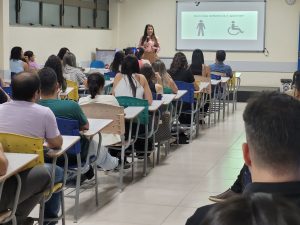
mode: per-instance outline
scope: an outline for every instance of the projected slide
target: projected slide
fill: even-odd
[[[177,0],[176,33],[176,50],[192,50],[199,48],[203,50],[212,51],[222,49],[228,51],[263,51],[265,46],[265,24],[266,2],[265,0],[236,0],[232,1],[226,0],[205,0],[197,1]]]
[[[181,24],[181,39],[192,39],[215,40],[257,40],[258,13],[257,11],[210,11],[206,12],[192,11],[187,12],[182,12],[181,19],[182,19]]]

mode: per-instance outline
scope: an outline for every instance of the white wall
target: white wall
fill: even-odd
[[[8,0],[3,0],[5,1],[0,1],[0,45],[0,65],[1,75],[2,77],[2,71],[6,69],[8,69],[9,65],[8,60],[1,60],[2,59],[4,59],[9,53],[9,47],[7,44],[7,43],[9,40],[9,36],[8,32],[9,26],[9,10],[7,10],[9,6],[9,4]]]
[[[160,40],[162,48],[159,55],[162,57],[171,57],[175,54],[176,6],[176,0],[123,0],[120,4],[118,0],[110,0],[110,30],[92,30],[60,28],[47,28],[25,27],[8,26],[6,21],[8,17],[8,0],[1,0],[0,9],[0,19],[2,19],[0,26],[0,61],[0,69],[8,69],[8,63],[9,53],[7,49],[17,45],[21,46],[26,50],[33,50],[37,57],[37,62],[43,64],[50,54],[57,54],[58,50],[63,46],[67,47],[76,54],[78,61],[87,61],[91,59],[91,55],[95,50],[96,47],[105,49],[122,48],[129,46],[137,46],[140,38],[142,36],[145,24],[150,23],[154,25],[156,33]],[[267,4],[266,29],[266,47],[269,51],[270,55],[267,57],[260,53],[237,53],[227,52],[227,61],[239,61],[283,63],[290,63],[296,66],[298,45],[300,1],[292,6],[288,6],[284,0],[269,0]],[[280,85],[279,79],[285,77],[291,77],[291,73],[257,72],[243,72],[242,79],[242,85],[247,86],[276,86]],[[205,52],[205,58],[210,61],[214,60],[215,54],[211,52]],[[186,52],[188,58],[191,59],[191,52]],[[292,71],[297,68],[292,65],[290,71]]]
[[[175,54],[176,38],[176,0],[153,0],[149,1],[141,0],[125,0],[121,5],[120,10],[119,39],[118,43],[119,47],[134,46],[138,44],[139,39],[143,33],[145,24],[150,23],[154,25],[156,33],[160,40],[161,48],[160,57],[171,57]],[[288,6],[284,0],[272,0],[267,1],[266,26],[266,47],[270,54],[267,58],[263,53],[239,53],[227,52],[227,60],[232,61],[253,61],[287,63],[295,63],[297,59],[299,27],[300,0],[294,6]],[[285,77],[291,77],[291,73],[271,73],[265,72],[261,73],[253,72],[244,72],[242,76],[242,85],[247,86],[277,86],[280,84],[279,79]],[[215,54],[211,52],[204,52],[206,60],[214,60]],[[191,52],[186,52],[188,59],[191,58]],[[291,70],[296,69],[295,65]]]
[[[90,60],[92,52],[95,52],[95,47],[107,49],[113,48],[116,44],[113,37],[113,30],[94,30],[82,29],[60,28],[42,28],[20,27],[11,26],[9,30],[10,34],[10,48],[17,46],[21,46],[23,49],[23,51],[32,50],[37,57],[36,61],[41,64],[44,64],[49,55],[54,54],[56,55],[61,47],[66,47],[70,49],[76,56],[77,62],[81,61]]]
[[[117,0],[110,0],[110,30],[84,29],[62,28],[31,27],[13,26],[9,26],[9,47],[10,49],[15,46],[21,46],[25,52],[27,50],[32,50],[36,56],[38,64],[44,64],[49,55],[53,54],[57,54],[61,47],[67,47],[77,56],[77,62],[91,60],[91,55],[95,52],[95,48],[110,49],[114,49],[117,44],[118,9],[118,5]]]

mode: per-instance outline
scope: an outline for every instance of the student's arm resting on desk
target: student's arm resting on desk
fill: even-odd
[[[4,154],[4,152],[1,142],[0,145],[0,176],[2,176],[6,174],[8,165],[8,161]]]
[[[54,138],[46,138],[47,146],[48,147],[52,149],[58,149],[62,146],[63,142],[62,136],[60,135]]]

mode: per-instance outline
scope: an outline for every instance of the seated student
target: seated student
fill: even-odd
[[[99,73],[91,73],[88,77],[88,82],[87,80],[88,88],[90,93],[87,97],[83,97],[79,99],[79,105],[90,104],[95,104],[99,103],[117,106],[120,106],[117,100],[114,96],[110,95],[101,95],[104,87],[105,81],[104,76]],[[99,160],[97,163],[98,166],[105,170],[111,170],[116,168],[119,164],[118,158],[112,156],[108,153],[107,149],[102,147],[100,154]],[[102,133],[102,146],[106,146],[114,144],[120,142],[121,140],[119,135],[109,134]],[[96,137],[90,145],[95,148],[98,144],[98,140]]]
[[[209,66],[205,65],[204,61],[204,57],[203,53],[200,49],[196,49],[193,51],[192,58],[192,62],[189,68],[191,72],[194,76],[196,82],[210,82],[211,80],[210,74],[210,70]],[[211,94],[211,83],[208,88],[203,91],[203,92],[207,94]],[[209,107],[209,103],[207,102],[204,106],[204,113],[206,113],[208,111]],[[203,123],[203,121],[200,122]]]
[[[171,64],[170,68],[168,71],[169,75],[170,74],[174,81],[182,81],[188,83],[193,83],[194,87],[194,90],[199,90],[199,86],[195,81],[194,77],[190,70],[188,68],[188,64],[186,56],[181,52],[177,52],[179,53],[176,53]],[[180,123],[186,124],[190,124],[191,122],[191,115],[185,114],[181,114],[179,118]],[[184,102],[182,106],[182,110],[190,110],[191,108],[191,104],[187,103]]]
[[[116,51],[112,64],[111,62],[110,68],[111,72],[114,72],[116,74],[120,72],[121,70],[121,65],[124,59],[125,55],[123,51],[118,51],[117,53]]]
[[[216,53],[216,61],[215,63],[210,65],[209,67],[210,67],[211,72],[216,72],[225,73],[227,77],[230,77],[230,79],[233,75],[231,67],[229,65],[225,65],[224,62],[226,58],[226,52],[223,50],[218,50]]]
[[[193,83],[196,91],[199,90],[199,87],[195,82],[194,76],[188,68],[188,64],[187,59],[184,53],[180,52],[179,52],[175,54],[173,59],[169,70],[168,71],[169,75],[170,74],[174,81],[182,81],[188,83]]]
[[[58,56],[52,55],[51,56],[50,55],[45,63],[44,67],[48,67],[53,69],[55,72],[57,76],[57,80],[59,85],[59,88],[64,92],[66,90],[67,86],[66,80],[63,76],[63,69],[60,58]]]
[[[71,100],[62,100],[58,99],[59,88],[58,86],[57,77],[54,70],[48,67],[45,67],[38,72],[41,83],[41,99],[38,103],[43,106],[48,107],[54,113],[55,117],[58,117],[68,119],[77,120],[79,123],[79,127],[80,131],[89,129],[89,123],[86,117],[77,103]],[[81,160],[84,162],[88,153],[88,140],[82,136],[81,139]],[[70,165],[77,164],[77,157],[74,155],[68,155],[68,160]]]
[[[64,55],[63,62],[63,67],[64,65],[63,71],[63,75],[66,80],[70,80],[77,83],[78,86],[83,84],[86,85],[87,81],[87,79],[85,75],[80,69],[76,67],[76,58],[74,54],[70,52],[68,52]]]
[[[24,55],[23,56],[23,51],[21,47],[16,46],[11,49],[10,62],[10,69],[11,73],[16,74],[17,74],[24,71],[29,71],[29,67],[27,63],[23,61]]]
[[[229,189],[222,193],[215,196],[210,196],[209,199],[214,202],[222,202],[230,198],[241,194],[244,190],[248,184],[252,182],[251,178],[251,174],[248,167],[244,165],[239,174],[236,180],[232,186]],[[296,71],[293,76],[293,83],[294,89],[293,89],[287,93],[284,93],[293,97],[298,100],[300,100],[300,71]]]
[[[139,74],[140,70],[139,71],[139,66],[137,58],[133,55],[129,55],[124,58],[121,69],[121,73],[118,73],[114,79],[113,88],[112,92],[114,96],[126,96],[149,100],[148,101],[149,105],[153,104],[152,103],[152,94],[150,88],[146,79],[143,75]]]
[[[157,73],[158,73],[161,78],[163,87],[163,90],[165,94],[174,93],[175,95],[178,91],[177,85],[175,83],[172,78],[167,71],[165,66],[164,62],[160,60],[157,60],[153,63],[152,64],[153,70]]]
[[[140,73],[144,75],[147,81],[149,86],[152,93],[161,94],[163,94],[163,90],[161,78],[158,73],[155,73],[151,65],[150,64],[146,64],[141,68]]]
[[[124,49],[123,49],[125,56],[130,55],[135,55],[135,47],[128,47]]]
[[[210,70],[209,66],[205,65],[204,61],[204,57],[203,53],[200,49],[196,49],[193,51],[192,58],[192,62],[189,68],[191,72],[194,76],[195,80],[197,80],[198,76],[201,76],[210,78]]]
[[[0,110],[0,132],[7,133],[13,133],[33,137],[41,138],[45,139],[49,148],[60,148],[62,145],[62,138],[57,127],[55,116],[51,110],[46,107],[41,106],[35,103],[40,99],[40,81],[37,75],[23,71],[13,78],[11,83],[12,89],[12,97],[13,101],[7,102],[1,105]],[[57,217],[60,206],[60,194],[53,194],[50,200],[46,202],[45,209],[45,218],[50,218]],[[57,166],[55,169],[55,183],[62,182],[63,174],[63,169]],[[52,165],[45,163],[46,168],[52,171]]]
[[[137,58],[133,55],[129,55],[124,58],[121,69],[121,73],[117,74],[114,80],[112,92],[114,96],[124,96],[133,97],[141,99],[144,99],[148,101],[149,105],[151,105],[153,100],[151,91],[147,81],[145,77],[141,74],[139,74],[140,70]],[[135,144],[135,148],[140,150],[138,151],[143,151],[144,147],[144,140],[138,139]],[[145,126],[140,125],[139,132],[141,133],[145,130]],[[118,152],[110,151],[112,155],[117,155]],[[149,141],[149,146],[151,146],[151,141]],[[125,135],[129,133],[127,131]],[[139,155],[143,155],[142,153]]]
[[[300,100],[300,70],[296,71],[295,71],[293,75],[292,84],[292,88],[286,92],[285,93],[296,98]]]
[[[35,61],[35,56],[32,51],[26,51],[24,54],[24,56],[26,60],[27,61],[29,66],[29,70],[34,71],[36,71],[40,69],[40,67]]]
[[[63,62],[63,58],[66,53],[71,51],[67,48],[66,47],[62,47],[59,51],[57,55],[61,61],[62,62]]]
[[[247,142],[242,145],[244,162],[248,167],[251,173],[253,183],[248,184],[242,194],[249,195],[259,192],[268,193],[285,197],[288,201],[296,203],[300,207],[300,194],[299,190],[300,180],[300,153],[299,149],[300,143],[300,122],[299,118],[300,110],[300,101],[285,94],[274,92],[270,93],[263,93],[259,96],[249,101],[243,114],[245,125],[246,136]],[[213,205],[208,205],[203,207],[198,208],[194,215],[187,220],[187,225],[198,225]]]
[[[143,56],[145,51],[144,52],[144,48],[141,47],[137,48],[137,49],[135,53],[136,58],[137,57],[139,64],[140,70],[143,66],[143,65],[147,64],[151,64],[149,60],[145,59],[142,59]]]
[[[50,175],[47,170],[44,166],[37,166],[30,169],[28,169],[19,173],[21,180],[21,189],[17,209],[16,214],[17,224],[21,224],[26,225],[33,224],[33,219],[27,217],[33,209],[39,202],[44,193],[50,185]],[[17,182],[15,177],[11,177],[5,181],[0,202],[0,213],[4,212],[8,209],[12,209],[13,205],[13,200],[15,196],[15,192],[17,188]],[[6,175],[8,164],[8,162],[3,152],[3,148],[0,142],[0,176]]]
[[[285,224],[292,225],[296,225],[300,224],[299,208],[295,205],[283,198],[277,196],[273,196],[269,194],[261,193],[257,193],[249,196],[243,196],[231,199],[227,202],[215,205],[207,214],[203,221],[200,225],[241,225],[239,224],[248,225],[281,225]]]

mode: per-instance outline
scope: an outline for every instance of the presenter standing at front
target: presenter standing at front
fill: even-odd
[[[153,25],[149,24],[148,23],[145,27],[144,34],[140,40],[139,44],[139,48],[140,47],[144,48],[145,51],[142,58],[148,60],[152,63],[156,61],[158,58],[157,53],[158,53],[160,49],[160,45],[158,39],[155,35],[154,29]]]

